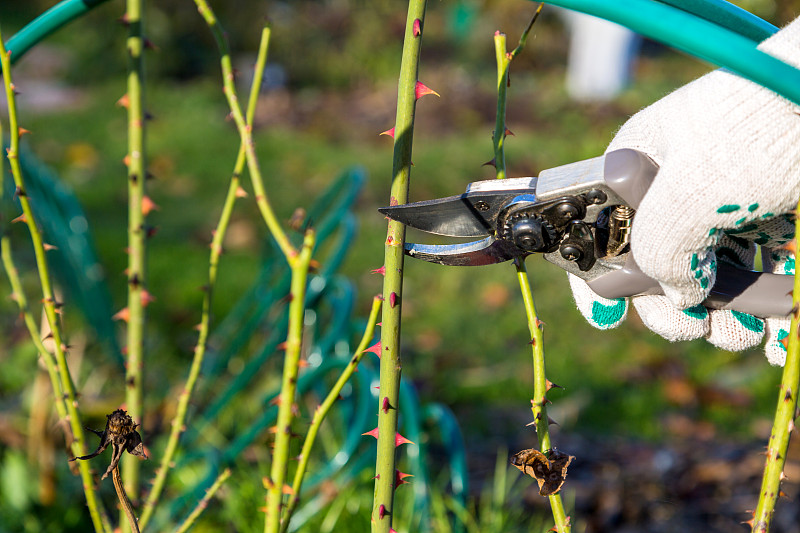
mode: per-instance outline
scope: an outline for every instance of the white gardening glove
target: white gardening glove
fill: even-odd
[[[766,355],[771,364],[783,365],[786,350],[779,341],[787,335],[789,318],[761,320],[736,311],[710,311],[700,305],[716,281],[716,261],[726,261],[743,268],[753,268],[754,242],[762,246],[764,271],[794,274],[794,256],[780,248],[795,236],[790,213],[800,197],[800,108],[766,88],[719,69],[683,87],[633,116],[617,134],[607,151],[629,148],[644,152],[660,166],[659,172],[639,207],[632,227],[631,250],[642,272],[661,283],[665,296],[644,296],[631,298],[645,326],[671,341],[703,338],[725,350],[736,351],[754,346],[767,336]],[[590,323],[602,329],[614,327],[624,320],[629,302],[623,299],[610,300],[599,297],[580,279],[569,276],[577,307]],[[758,46],[761,50],[800,68],[800,18]]]

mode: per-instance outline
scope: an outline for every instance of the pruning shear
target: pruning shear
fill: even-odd
[[[594,158],[542,171],[539,176],[488,180],[470,183],[463,195],[380,208],[381,213],[408,226],[428,233],[461,238],[483,238],[471,242],[437,245],[405,243],[405,253],[409,256],[438,264],[454,266],[479,266],[520,259],[539,252],[546,260],[585,280],[594,292],[606,298],[616,298],[663,293],[659,284],[640,271],[630,251],[630,233],[635,212],[658,171],[658,165],[643,153],[629,149],[622,149]],[[707,308],[735,310],[763,318],[788,315],[792,306],[792,276],[742,270],[719,262],[716,282],[704,304]]]

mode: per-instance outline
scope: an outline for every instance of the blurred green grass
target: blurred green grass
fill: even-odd
[[[340,24],[302,33],[310,42],[298,42],[296,28],[309,21],[315,6],[305,2],[302,12],[276,16],[274,61],[287,69],[288,86],[263,94],[255,138],[269,193],[282,220],[309,204],[345,167],[362,164],[370,177],[356,209],[361,228],[343,270],[359,287],[357,309],[364,311],[382,280],[368,271],[381,265],[385,225],[376,208],[387,203],[391,172],[391,142],[377,133],[392,127],[398,27],[403,23],[393,4],[377,2],[374,8],[342,12]],[[545,335],[548,377],[566,389],[552,392],[551,416],[559,422],[558,432],[661,441],[669,434],[749,441],[766,435],[779,374],[756,349],[740,354],[722,353],[701,341],[671,344],[648,332],[635,316],[613,333],[594,330],[576,312],[563,271],[534,257],[528,267]],[[206,282],[208,245],[239,144],[221,93],[211,40],[199,32],[195,44],[203,76],[176,79],[172,49],[167,45],[147,59],[153,74],[146,99],[153,117],[148,133],[152,174],[149,194],[160,208],[148,220],[159,228],[150,245],[148,290],[158,299],[148,307],[148,405],[152,410],[167,400],[162,392],[183,378],[194,340],[192,327],[200,318],[201,286]],[[535,435],[527,427],[532,380],[526,323],[513,269],[509,264],[462,270],[408,260],[406,270],[403,331],[404,375],[417,386],[422,401],[440,401],[451,407],[461,423],[475,476],[492,469],[497,448],[534,445]],[[508,32],[513,43],[531,4],[489,2],[466,35],[450,34],[447,7],[432,4],[419,78],[442,95],[419,101],[412,176],[412,201],[460,193],[468,182],[492,177],[491,168],[480,165],[492,157],[493,96],[492,33],[498,27]],[[513,175],[534,175],[543,169],[600,154],[628,115],[709,69],[708,65],[654,46],[637,62],[633,85],[614,102],[600,106],[570,102],[563,88],[566,36],[557,18],[549,15],[512,70],[508,122],[515,135],[507,140],[508,166]],[[63,77],[83,93],[80,106],[42,113],[24,106],[25,86],[22,82],[22,125],[33,132],[25,142],[71,186],[85,208],[117,310],[125,305],[125,126],[124,112],[114,104],[124,92],[123,78],[82,62],[92,45],[80,31],[112,14],[109,6],[53,40],[56,46],[77,44],[73,66]],[[251,198],[238,204],[222,261],[214,314],[222,319],[257,277],[267,236]],[[13,302],[0,303],[6,337],[3,413],[17,412],[23,400],[10,398],[23,391],[33,372],[31,347],[13,323]],[[100,405],[86,407],[97,413],[122,400],[110,376],[92,392]],[[155,32],[172,43],[168,7],[154,16]],[[234,42],[244,58],[254,35],[234,34]],[[90,344],[87,351],[91,364],[103,367],[102,353]],[[106,46],[121,39],[116,33],[101,40]],[[321,52],[304,59],[305,44]],[[329,47],[321,37],[335,35]]]

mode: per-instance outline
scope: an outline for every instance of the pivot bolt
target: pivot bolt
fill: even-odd
[[[576,246],[571,244],[565,244],[560,248],[560,252],[562,256],[565,260],[573,262],[577,261],[581,258],[582,254],[580,249]]]

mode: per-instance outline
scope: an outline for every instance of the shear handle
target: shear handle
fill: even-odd
[[[723,263],[718,263],[717,280],[708,297],[703,303],[706,308],[734,310],[760,317],[781,317],[789,314],[792,307],[793,276],[742,270]],[[658,171],[658,165],[643,153],[628,149],[621,149],[607,154],[605,159],[604,178],[609,187],[634,208],[638,208]],[[603,275],[589,282],[590,289],[607,299],[648,294],[663,294],[661,287],[656,281],[642,273],[630,252],[625,264],[622,268]]]

